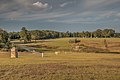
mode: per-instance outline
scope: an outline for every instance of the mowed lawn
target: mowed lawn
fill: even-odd
[[[70,39],[66,38],[61,38],[63,39],[53,39],[41,41],[37,41],[36,43],[32,43],[26,44],[24,45],[42,45],[49,46],[47,47],[55,47],[54,50],[61,52],[57,55],[55,55],[54,51],[50,51],[50,48],[49,49],[49,50],[44,52],[44,56],[42,59],[41,54],[35,54],[28,52],[19,52],[19,58],[13,59],[10,58],[10,52],[0,52],[0,80],[120,80],[120,54],[102,53],[93,53],[75,52],[71,51],[67,50],[67,51],[65,50],[70,48],[72,44],[69,44],[68,41]],[[90,45],[88,46],[94,46],[102,48],[103,46],[103,40],[105,39],[81,39],[81,44],[85,44],[86,43]],[[119,44],[120,40],[118,39],[107,39],[107,40],[109,44],[109,49],[114,49],[110,51],[119,51]],[[23,45],[25,44],[20,44]]]

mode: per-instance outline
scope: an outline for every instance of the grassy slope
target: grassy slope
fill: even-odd
[[[50,48],[46,48],[48,49],[44,48],[43,47],[43,51],[46,50],[46,51],[49,50],[47,51],[58,50],[67,50],[71,48],[74,44],[69,44],[69,39],[72,39],[70,38],[57,38],[59,39],[54,39],[44,40],[40,41],[40,40],[35,43],[21,44],[22,43],[18,41],[14,41],[12,42],[21,43],[18,45],[25,45],[32,46],[30,45],[34,46],[32,45],[37,46],[43,46],[54,47],[52,49]],[[98,38],[76,38],[81,40],[80,44],[84,44],[84,45],[98,48],[104,48],[104,39],[106,39],[108,44],[108,49],[113,52],[120,52],[120,38],[100,38],[102,39]],[[42,49],[40,48],[39,48],[40,50]]]
[[[42,59],[40,54],[22,53],[19,54],[19,58],[17,59],[10,59],[10,53],[0,53],[0,80],[23,80],[120,80],[120,54],[110,54],[106,53],[104,54],[86,53],[68,52],[63,52],[63,50],[60,54],[56,55],[55,56],[54,52],[48,51],[46,53],[45,51],[44,59],[43,57]],[[33,43],[29,44],[25,44],[28,45],[41,45],[54,46],[58,46],[62,49],[67,48],[69,48],[70,43],[67,43],[68,38],[63,38],[65,39],[52,39],[47,41],[40,41],[40,43],[38,42],[35,44]],[[91,39],[93,40],[86,39],[82,39],[82,43],[86,43],[87,42],[92,45],[91,43],[94,43],[98,41],[100,42],[101,40],[101,43],[103,39]],[[119,39],[111,39],[113,40],[108,39],[108,41],[113,42],[115,43],[119,41]],[[113,49],[118,49],[119,47],[115,48]],[[99,43],[99,44],[103,45],[100,43]],[[110,44],[114,45],[111,43],[110,43]]]
[[[44,42],[40,43],[45,45],[54,47],[55,46],[59,48],[55,49],[56,50],[67,50],[71,49],[71,47],[75,44],[69,44],[69,39],[72,39],[70,38],[62,38],[60,39],[51,39],[47,41],[49,42]],[[100,38],[102,39],[96,38],[77,38],[81,40],[80,44],[83,44],[87,46],[93,47],[100,48],[104,49],[104,40],[105,38]],[[108,44],[108,50],[112,52],[120,52],[120,38],[106,38]]]

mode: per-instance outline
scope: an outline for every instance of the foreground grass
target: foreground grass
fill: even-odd
[[[9,53],[3,54],[2,52],[0,55],[0,79],[3,80],[120,80],[120,54],[104,54],[86,53],[82,53],[64,52],[59,53],[61,54],[56,55],[53,53],[45,53],[44,58],[42,58],[40,54],[22,53],[19,54],[20,57],[17,59],[13,59],[9,58]]]

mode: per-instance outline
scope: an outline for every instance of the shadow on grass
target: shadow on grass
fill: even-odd
[[[106,52],[101,52],[103,51],[99,52],[95,52],[98,53],[104,53],[115,54],[120,54],[120,52],[108,52],[110,51]]]
[[[40,43],[49,42],[53,42],[51,41],[41,40],[37,40],[35,41],[31,41],[24,43],[24,41],[14,42],[12,43],[17,44],[25,44],[36,43]]]

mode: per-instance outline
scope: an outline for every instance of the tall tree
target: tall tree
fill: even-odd
[[[28,29],[27,31],[26,27],[22,27],[22,28],[20,32],[20,36],[23,41],[24,39],[24,43],[27,43],[25,42],[30,41],[31,36],[30,38],[31,34],[29,34]]]
[[[91,33],[87,31],[84,33],[86,38],[89,38],[91,35]]]
[[[93,32],[93,36],[96,38],[98,38],[102,37],[102,32],[104,32],[100,29],[97,29],[97,30]]]
[[[9,35],[8,34],[6,31],[0,28],[0,42],[7,43]]]
[[[104,29],[102,33],[105,38],[108,37],[113,37],[115,33],[115,30],[111,29]]]

